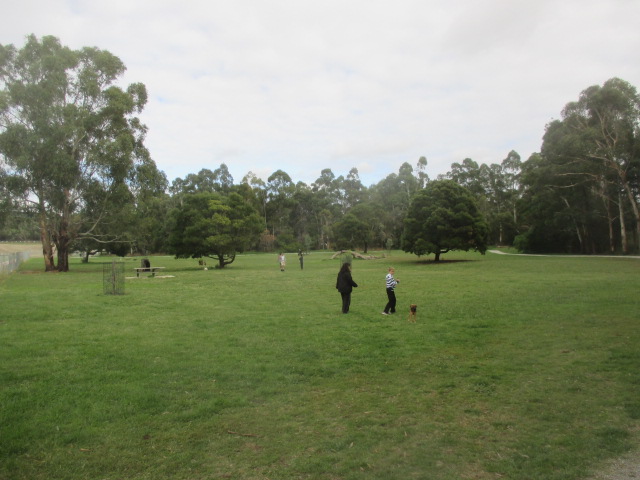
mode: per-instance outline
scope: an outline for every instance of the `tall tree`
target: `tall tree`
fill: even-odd
[[[262,227],[262,222],[258,213],[240,194],[232,193],[227,197],[214,193],[198,193],[184,196],[182,205],[172,211],[169,240],[169,252],[175,254],[176,258],[196,258],[207,257],[217,259],[219,269],[235,261],[237,253],[241,253],[257,243]]]
[[[289,224],[289,220],[294,204],[293,196],[295,191],[295,185],[289,175],[285,172],[281,170],[277,170],[268,177],[266,186],[267,196],[267,203],[266,207],[267,215],[267,226],[276,237],[280,234],[286,233],[291,234],[291,230]]]
[[[566,172],[578,180],[581,176],[583,182],[590,181],[599,194],[607,197],[606,204],[618,203],[623,250],[627,235],[626,230],[625,210],[631,211],[631,220],[635,225],[635,249],[640,250],[640,144],[640,97],[635,87],[623,80],[613,77],[601,86],[595,85],[584,90],[577,101],[568,103],[562,112],[562,120],[550,123],[544,138],[542,153],[553,161],[563,162],[567,166],[572,166],[572,171]],[[610,189],[608,184],[616,187]]]
[[[403,222],[413,196],[419,189],[419,182],[413,174],[413,168],[406,162],[401,165],[397,174],[391,174],[370,189],[370,197],[380,215],[384,245],[390,247],[400,247],[400,243],[403,229]]]
[[[474,197],[467,189],[450,180],[438,180],[428,184],[426,188],[420,191],[414,196],[405,220],[405,226],[402,245],[403,250],[420,256],[431,253],[435,254],[435,261],[439,261],[441,255],[453,250],[460,250],[467,251],[473,249],[484,254],[487,248],[487,226],[477,207]]]
[[[83,206],[99,189],[104,196],[117,195],[136,172],[134,165],[152,162],[143,143],[146,129],[135,115],[142,111],[147,99],[146,88],[140,83],[130,85],[124,90],[114,83],[125,72],[125,66],[117,57],[106,51],[87,47],[75,51],[61,45],[57,38],[48,35],[39,40],[31,34],[21,50],[11,45],[0,46],[0,153],[12,185],[12,194],[35,206],[38,210],[40,233],[46,270],[68,271],[69,247],[75,239],[87,234],[102,221],[105,210],[93,213],[91,220],[82,216]],[[57,252],[57,266],[54,258],[54,245]]]
[[[425,187],[429,181],[429,177],[427,173],[426,174],[426,169],[428,164],[427,157],[421,156],[418,161],[416,166],[417,176],[420,190]]]
[[[578,195],[578,191],[572,183],[571,177],[564,174],[565,167],[550,161],[546,156],[536,153],[523,163],[521,173],[521,181],[524,186],[522,197],[517,202],[521,232],[515,239],[514,244],[520,251],[533,253],[570,252],[585,252],[585,246],[588,242],[585,238],[588,234],[583,212],[579,207],[583,202],[585,189],[579,188],[583,195]]]

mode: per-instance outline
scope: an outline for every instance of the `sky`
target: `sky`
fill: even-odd
[[[0,43],[22,47],[28,34],[57,36],[69,48],[97,47],[118,56],[128,68],[120,86],[138,82],[145,84],[150,98],[140,117],[148,129],[146,147],[169,181],[206,169],[214,170],[224,163],[237,184],[250,172],[265,180],[274,172],[282,169],[296,182],[312,183],[329,167],[337,178],[356,168],[365,187],[379,182],[406,162],[415,167],[420,157],[426,157],[431,179],[449,171],[452,163],[470,158],[480,164],[501,163],[512,149],[524,160],[540,149],[546,124],[561,117],[562,108],[588,87],[618,76],[640,89],[640,0],[111,0],[22,0],[2,5]]]

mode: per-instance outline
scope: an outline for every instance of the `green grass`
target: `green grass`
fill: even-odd
[[[436,479],[579,479],[605,460],[637,447],[640,422],[640,261],[631,259],[497,256],[457,253],[446,255],[440,265],[394,251],[388,259],[354,261],[353,278],[361,286],[353,292],[351,312],[343,316],[335,283],[339,262],[323,252],[306,256],[304,271],[290,253],[287,272],[279,272],[276,255],[244,255],[224,270],[202,271],[195,261],[153,256],[152,263],[175,277],[127,279],[125,296],[104,296],[100,259],[84,265],[74,261],[68,274],[43,274],[41,259],[32,259],[0,285],[0,479]],[[389,265],[396,267],[399,314],[389,317],[380,315],[385,303],[384,276]],[[418,323],[407,323],[408,304],[418,303]],[[131,276],[140,259],[126,260],[126,273]]]

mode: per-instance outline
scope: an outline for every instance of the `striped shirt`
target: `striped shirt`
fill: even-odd
[[[398,282],[396,281],[391,273],[388,273],[386,276],[386,288],[389,289],[394,289]]]

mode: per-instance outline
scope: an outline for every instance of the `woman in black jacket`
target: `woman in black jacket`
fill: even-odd
[[[337,277],[336,288],[340,293],[342,297],[342,313],[347,314],[349,311],[352,288],[359,286],[353,280],[351,274],[351,268],[349,263],[344,263],[339,272]]]

